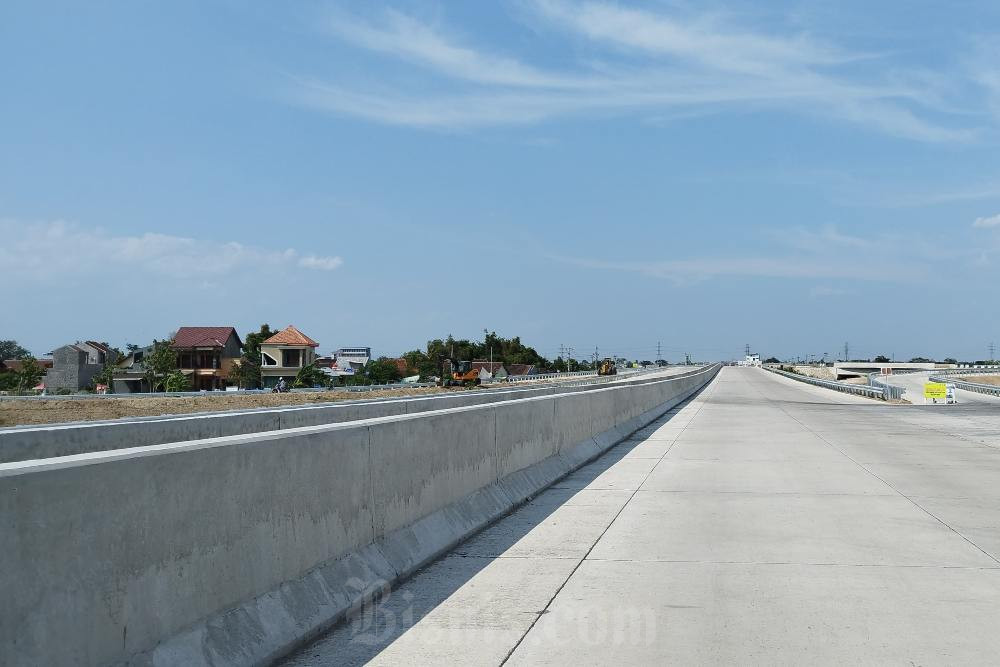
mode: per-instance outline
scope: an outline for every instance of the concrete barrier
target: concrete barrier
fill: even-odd
[[[719,370],[714,366],[682,377],[414,414],[0,464],[0,532],[4,537],[4,563],[0,577],[6,600],[0,608],[0,664],[264,665],[324,630],[390,583],[406,576],[703,387]]]
[[[602,388],[605,384],[586,384],[574,386],[525,387],[456,392],[444,394],[365,400],[274,408],[121,419],[114,420],[0,428],[0,463],[80,454],[126,447],[137,447],[335,423],[491,403],[530,397],[587,391]],[[630,382],[649,381],[640,377]]]

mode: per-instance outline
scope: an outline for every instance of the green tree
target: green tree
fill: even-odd
[[[880,355],[876,357],[873,359],[874,363],[891,363],[891,362],[890,358],[889,358],[884,355]]]
[[[44,370],[34,357],[23,358],[20,370],[15,373],[17,380],[16,385],[16,389],[21,392],[28,391],[37,386],[39,382],[45,374]]]
[[[0,340],[0,361],[10,359],[22,360],[32,357],[31,353],[26,349],[20,345],[14,340]]]
[[[387,357],[381,357],[371,361],[365,366],[364,375],[370,383],[377,384],[385,384],[397,382],[401,379],[395,360]]]
[[[317,386],[327,386],[329,383],[329,378],[319,369],[313,364],[309,364],[300,368],[292,384],[293,387],[300,388],[309,388]]]
[[[174,370],[168,374],[163,381],[165,391],[170,392],[182,392],[191,390],[191,383],[189,377],[178,370]]]
[[[257,389],[262,387],[261,360],[261,343],[275,334],[266,323],[260,326],[259,331],[246,334],[244,341],[244,350],[234,371],[238,386],[245,389]]]
[[[106,343],[102,343],[111,350],[106,359],[101,371],[93,378],[90,384],[90,389],[96,389],[96,385],[104,384],[113,392],[113,380],[118,362],[125,356],[123,352],[117,348],[112,348]]]
[[[144,356],[142,363],[143,375],[149,387],[150,392],[158,391],[169,374],[177,368],[177,355],[172,347],[172,339],[162,341],[154,340],[150,353]]]
[[[419,350],[413,350],[403,354],[402,357],[406,360],[408,368],[416,372],[420,377],[420,381],[427,381],[432,377],[436,376],[440,373],[439,363],[437,360],[426,353]]]
[[[518,337],[508,339],[499,336],[494,332],[484,330],[483,342],[457,339],[450,335],[446,338],[428,341],[426,348],[426,357],[436,363],[439,358],[452,358],[458,361],[469,361],[478,359],[498,361],[507,364],[515,363],[532,364],[543,369],[549,367],[549,362],[532,348],[524,345]]]

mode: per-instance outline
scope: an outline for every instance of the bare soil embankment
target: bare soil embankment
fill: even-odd
[[[958,378],[972,383],[996,385],[1000,387],[1000,375],[985,376],[973,375],[967,376],[955,376]]]
[[[0,401],[0,427],[6,426],[115,419],[127,417],[158,416],[257,408],[278,407],[330,402],[433,394],[448,391],[466,391],[461,388],[416,387],[411,389],[363,392],[330,391],[302,393],[268,394],[228,394],[220,392],[194,396],[172,397],[103,397],[99,398],[8,400]]]

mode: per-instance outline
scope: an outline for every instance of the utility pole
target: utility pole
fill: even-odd
[[[844,360],[845,362],[849,361],[849,343],[845,341],[844,346]]]
[[[657,343],[657,353],[656,360],[658,360],[662,359],[661,344],[660,340]]]

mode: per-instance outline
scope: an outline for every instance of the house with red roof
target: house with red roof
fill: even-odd
[[[275,334],[261,343],[261,373],[264,388],[273,388],[282,376],[289,385],[302,367],[316,363],[316,349],[319,344],[290,324],[283,330]]]
[[[504,367],[503,362],[491,362],[484,360],[473,360],[471,363],[471,368],[479,373],[480,379],[505,378],[508,376],[508,372]]]
[[[177,354],[179,370],[190,378],[193,390],[224,390],[227,384],[232,384],[229,380],[234,364],[238,363],[243,345],[234,327],[181,327],[175,335],[171,347]]]

